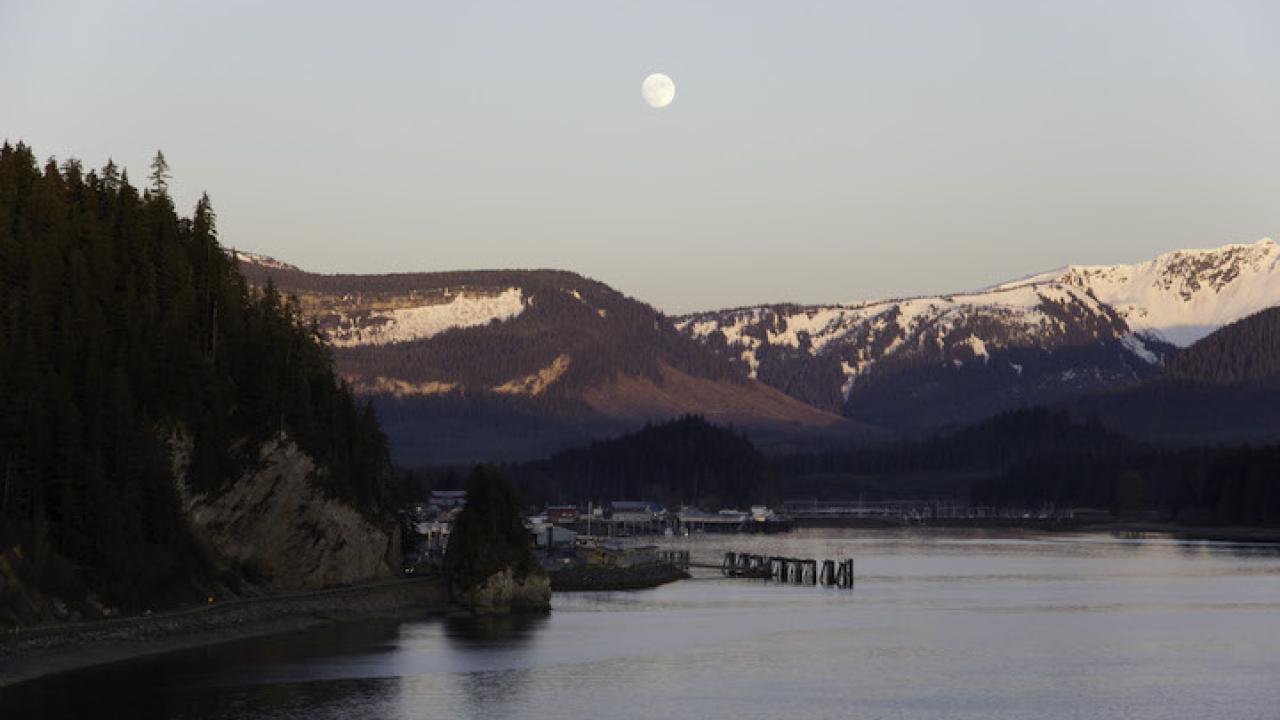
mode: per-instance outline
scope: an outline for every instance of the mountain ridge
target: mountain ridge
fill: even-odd
[[[858,420],[904,430],[963,424],[990,413],[1027,404],[1055,402],[1069,396],[1150,378],[1178,351],[1226,323],[1280,302],[1280,247],[1267,237],[1254,243],[1233,243],[1216,248],[1172,251],[1139,263],[1111,265],[1069,265],[974,291],[829,305],[771,304],[689,314],[675,318],[676,327],[725,356],[741,359],[749,368],[749,375],[807,402]]]
[[[373,275],[315,274],[269,257],[239,253],[242,270],[255,285],[271,280],[292,294],[330,340],[339,370],[357,391],[379,402],[426,406],[437,401],[467,415],[503,414],[504,423],[523,418],[508,436],[535,437],[538,418],[561,424],[576,443],[646,422],[693,412],[738,425],[768,426],[795,434],[818,430],[913,432],[960,425],[1020,406],[1061,403],[1087,394],[1137,384],[1155,377],[1180,350],[1226,323],[1280,302],[1280,246],[1267,239],[1212,248],[1170,251],[1145,262],[1109,265],[1068,265],[974,291],[825,305],[776,303],[669,316],[598,281],[566,270],[477,270]],[[540,453],[561,446],[545,438],[534,443]],[[446,412],[397,408],[405,417]],[[476,454],[485,452],[480,435],[470,435]]]
[[[297,298],[298,307],[329,340],[337,370],[360,393],[375,400],[401,465],[482,459],[518,459],[688,413],[704,414],[760,432],[847,432],[857,425],[833,413],[825,412],[749,378],[732,362],[677,331],[664,314],[598,281],[564,270],[482,270],[376,275],[318,275],[265,256],[239,254],[241,269],[250,283],[261,286],[269,282]]]

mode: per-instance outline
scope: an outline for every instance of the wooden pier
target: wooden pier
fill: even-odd
[[[818,560],[728,552],[724,556],[721,566],[722,573],[729,577],[757,578],[790,584],[832,587],[840,589],[852,589],[854,585],[854,563],[853,559],[825,560],[819,565]]]

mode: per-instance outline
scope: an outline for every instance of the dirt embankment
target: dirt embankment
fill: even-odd
[[[449,596],[444,582],[427,578],[395,581],[303,593],[233,601],[148,616],[9,631],[0,636],[0,687],[51,673],[246,638],[296,630],[334,621],[399,615],[422,616],[445,611]]]

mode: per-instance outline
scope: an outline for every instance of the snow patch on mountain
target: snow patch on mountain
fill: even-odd
[[[1152,365],[1159,364],[1161,361],[1160,356],[1150,350],[1147,346],[1145,339],[1141,333],[1132,333],[1121,338],[1120,342],[1129,352],[1143,361]]]
[[[356,393],[363,395],[389,395],[400,398],[437,395],[452,392],[460,388],[460,384],[455,382],[433,381],[412,382],[397,378],[378,376],[367,378],[360,376],[348,376],[347,379]]]
[[[328,329],[329,341],[336,347],[348,347],[364,345],[381,345],[425,339],[450,329],[482,326],[494,321],[508,321],[520,315],[527,303],[521,288],[511,287],[497,293],[486,293],[466,290],[455,293],[448,293],[444,301],[419,306],[367,311],[352,314],[340,313],[335,326]]]
[[[675,322],[678,329],[704,340],[717,331],[748,365],[752,378],[758,375],[760,350],[766,345],[796,349],[814,356],[828,352],[839,354],[844,380],[841,391],[846,399],[856,380],[884,358],[900,354],[927,355],[959,367],[946,348],[963,349],[963,358],[988,360],[991,352],[1008,346],[1053,345],[1074,330],[1063,318],[1096,318],[1091,333],[1111,333],[1112,316],[1098,300],[1079,288],[1060,285],[1029,285],[994,289],[985,292],[830,306],[768,306],[737,309],[680,318]]]
[[[234,258],[239,262],[251,264],[270,269],[296,271],[301,271],[297,267],[264,255],[242,251],[232,251]]]
[[[983,359],[984,363],[989,360],[989,355],[986,348],[986,343],[975,335],[970,334],[963,343],[973,352],[975,357],[979,357]]]
[[[547,366],[533,373],[523,377],[513,379],[491,388],[493,392],[503,394],[537,396],[543,392],[569,369],[571,362],[571,356],[567,354],[561,354]]]

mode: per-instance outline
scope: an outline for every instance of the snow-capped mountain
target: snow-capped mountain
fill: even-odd
[[[1217,329],[1262,309],[1280,304],[1280,246],[1268,237],[1251,244],[1232,244],[1213,249],[1181,250],[1162,254],[1153,260],[1130,265],[1096,266],[1071,266],[1000,286],[1008,288],[1056,284],[1084,289],[1117,311],[1132,331],[1154,335],[1180,347],[1186,347]]]
[[[579,440],[621,428],[616,424],[692,412],[745,427],[789,428],[802,434],[829,427],[912,430],[966,422],[1018,405],[1054,403],[1151,377],[1184,346],[1223,325],[1280,302],[1280,246],[1266,239],[1256,243],[1171,252],[1133,265],[1071,266],[972,292],[823,306],[769,305],[699,313],[672,320],[596,281],[563,271],[489,271],[361,276],[312,274],[271,258],[241,252],[236,255],[249,281],[260,284],[268,278],[293,295],[331,341],[337,368],[360,393],[377,399],[396,448],[419,447],[433,462],[468,444],[487,451],[508,441],[541,450],[570,436]]]
[[[1045,401],[1151,375],[1169,354],[1231,321],[1280,302],[1280,248],[1268,238],[1252,244],[1170,252],[1150,261],[1129,265],[1068,267],[970,293],[828,306],[771,305],[701,313],[676,319],[676,327],[722,354],[742,362],[751,376],[824,409],[841,410],[848,416],[895,426],[928,426],[966,420],[1013,405]]]

